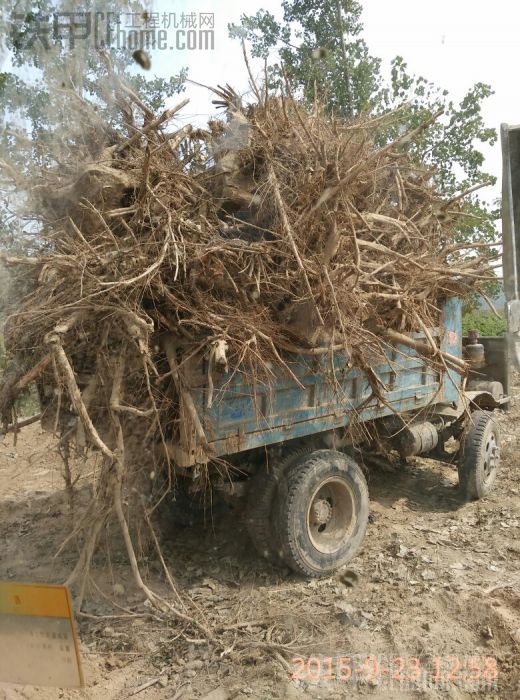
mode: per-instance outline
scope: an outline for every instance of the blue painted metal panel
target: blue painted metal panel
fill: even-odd
[[[419,410],[433,403],[457,402],[461,385],[460,375],[450,370],[440,382],[439,374],[423,363],[414,350],[403,346],[397,346],[387,351],[387,363],[373,368],[388,388],[385,398],[391,406],[378,404],[377,399],[367,400],[371,393],[369,385],[361,371],[347,368],[347,358],[339,352],[334,358],[334,369],[337,381],[336,389],[331,381],[330,357],[313,358],[289,356],[288,363],[304,388],[299,387],[292,378],[281,374],[268,386],[259,383],[255,386],[248,385],[239,374],[215,383],[212,408],[206,408],[206,391],[204,387],[193,389],[194,398],[216,455],[223,455],[293,439],[348,425],[356,409],[358,420],[366,421],[392,414],[392,409],[402,412]],[[458,357],[462,357],[462,325],[461,302],[454,298],[443,303],[441,328],[431,330],[433,335],[440,336],[441,349]],[[424,337],[417,333],[416,338]]]

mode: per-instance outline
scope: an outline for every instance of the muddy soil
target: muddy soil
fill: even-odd
[[[479,502],[465,503],[458,497],[454,467],[417,458],[398,468],[375,468],[370,471],[371,520],[363,549],[347,570],[325,580],[307,581],[257,558],[236,510],[215,518],[210,526],[168,531],[164,551],[181,593],[189,593],[208,623],[227,625],[237,630],[236,639],[252,642],[247,650],[211,649],[201,640],[187,638],[178,627],[169,629],[153,616],[134,586],[125,555],[117,537],[108,532],[110,557],[100,551],[87,588],[88,598],[78,622],[87,688],[79,691],[0,685],[0,698],[70,698],[159,700],[249,698],[257,699],[370,697],[375,698],[520,698],[520,398],[514,398],[511,411],[499,417],[503,435],[501,472],[493,495]],[[61,463],[51,438],[34,425],[23,430],[15,447],[10,436],[0,441],[0,580],[63,583],[76,561],[77,548],[69,545],[56,557],[56,552],[71,530],[72,522],[61,474]],[[172,596],[153,555],[143,562],[148,583],[166,596]],[[95,461],[89,461],[77,486],[76,515],[81,511]]]

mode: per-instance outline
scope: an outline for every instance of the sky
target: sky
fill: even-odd
[[[372,54],[381,58],[388,75],[391,58],[401,55],[408,64],[410,72],[422,75],[446,90],[458,101],[475,82],[490,83],[496,94],[485,102],[483,112],[487,125],[499,128],[501,122],[520,123],[520,101],[518,92],[516,67],[519,60],[520,36],[518,29],[520,6],[510,0],[496,0],[492,3],[481,0],[437,0],[434,4],[413,0],[363,0],[364,37]],[[261,7],[281,17],[281,3],[273,0],[251,0],[246,4],[237,0],[178,0],[174,2],[152,2],[151,11],[188,12],[213,12],[215,23],[215,48],[212,52],[193,50],[155,52],[153,70],[166,77],[187,65],[191,79],[210,85],[228,82],[240,92],[247,91],[247,78],[239,43],[228,37],[227,25],[231,22],[238,23],[241,13],[253,14]],[[182,115],[187,120],[197,115],[203,120],[212,110],[211,96],[203,89],[190,86],[187,93],[192,99]],[[501,170],[500,144],[485,150],[487,170],[499,178]],[[498,186],[490,196],[499,196]]]

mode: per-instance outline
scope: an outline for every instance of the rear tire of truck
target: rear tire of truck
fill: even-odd
[[[498,425],[492,413],[478,410],[471,414],[471,423],[461,444],[461,452],[458,465],[459,485],[461,493],[466,500],[476,500],[487,496],[492,490],[495,482],[500,459],[500,434]]]
[[[281,557],[291,569],[308,577],[320,577],[329,575],[352,559],[358,551],[363,541],[368,523],[369,509],[368,487],[362,471],[352,458],[342,453],[331,450],[318,450],[299,459],[285,475],[278,497],[278,535]]]
[[[255,475],[250,482],[246,510],[246,527],[250,538],[258,554],[273,562],[276,558],[275,552],[274,533],[271,528],[271,516],[272,506],[277,490],[278,481],[273,474],[261,472]]]
[[[263,557],[272,562],[280,562],[278,534],[276,524],[273,526],[275,506],[279,489],[279,485],[284,475],[296,461],[313,452],[315,448],[308,446],[291,449],[279,462],[272,464],[272,472],[267,472],[262,469],[251,479],[248,492],[246,511],[246,525],[249,536],[254,545],[257,552]]]

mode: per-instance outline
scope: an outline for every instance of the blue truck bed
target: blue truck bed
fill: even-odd
[[[347,359],[341,352],[334,355],[334,370],[337,382],[335,391],[331,376],[331,360],[329,354],[318,357],[287,355],[285,359],[303,386],[303,389],[289,376],[280,374],[269,385],[245,383],[240,373],[215,377],[212,407],[207,407],[208,388],[204,371],[195,376],[191,391],[197,411],[215,456],[223,456],[282,442],[347,426],[355,414],[357,420],[367,421],[389,415],[395,410],[400,412],[417,411],[433,403],[453,403],[459,400],[461,379],[456,372],[450,371],[441,378],[435,370],[427,366],[414,350],[404,346],[395,346],[387,351],[388,362],[373,368],[388,389],[385,397],[389,405],[382,405],[373,397],[370,401],[371,389],[363,373],[355,368],[346,369]],[[441,327],[432,330],[432,335],[441,338],[441,349],[458,357],[462,354],[461,300],[454,298],[443,303]],[[177,464],[183,468],[204,460],[195,443],[172,445],[171,453]],[[422,334],[416,333],[413,338],[423,338]]]

